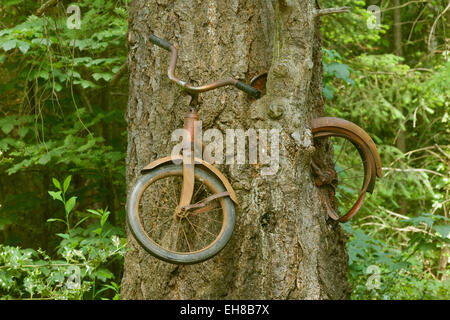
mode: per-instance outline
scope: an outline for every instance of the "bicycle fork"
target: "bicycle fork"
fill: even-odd
[[[183,148],[183,160],[182,169],[183,179],[180,200],[175,213],[174,218],[185,218],[188,214],[188,210],[185,209],[190,205],[192,198],[194,189],[195,175],[195,163],[194,154],[195,146],[194,148],[195,140],[195,122],[198,121],[198,115],[195,107],[191,107],[184,117],[184,128],[187,140],[188,146]]]
[[[182,162],[183,160],[182,171],[183,179],[180,200],[174,215],[174,219],[181,218],[185,218],[191,214],[196,214],[205,213],[217,207],[219,204],[216,200],[223,197],[230,196],[235,201],[233,196],[229,191],[225,191],[214,194],[194,204],[191,204],[194,191],[195,175],[195,164],[196,160],[195,153],[198,149],[201,153],[203,150],[203,144],[199,141],[197,139],[198,132],[196,132],[196,123],[198,120],[198,114],[195,107],[191,106],[189,112],[187,112],[184,118],[184,128],[188,145],[183,148]],[[224,181],[223,176],[218,170],[218,176],[223,183]],[[195,96],[193,101],[196,101]],[[231,186],[228,187],[232,190]],[[230,185],[228,183],[224,185]]]

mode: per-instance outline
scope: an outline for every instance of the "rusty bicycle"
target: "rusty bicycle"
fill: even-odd
[[[235,207],[238,202],[235,192],[225,175],[211,163],[201,157],[196,157],[195,148],[201,148],[195,140],[195,124],[198,119],[197,108],[198,94],[226,86],[234,86],[257,100],[264,92],[266,74],[262,74],[251,81],[250,85],[236,79],[223,79],[201,86],[192,86],[176,77],[177,49],[166,41],[151,34],[149,41],[171,53],[168,74],[169,79],[178,85],[192,97],[189,109],[184,118],[184,128],[190,143],[180,154],[159,159],[147,165],[141,170],[142,174],[130,191],[127,203],[127,221],[134,238],[147,252],[164,261],[177,264],[194,264],[212,258],[224,248],[230,239],[235,225]],[[316,146],[332,146],[335,160],[331,163],[323,163],[318,159],[313,161],[311,165],[316,185],[328,192],[324,196],[328,214],[333,220],[345,222],[355,215],[362,206],[366,192],[372,192],[375,184],[376,176],[381,177],[381,162],[375,144],[367,133],[356,125],[343,119],[327,117],[312,120],[312,132]],[[343,156],[347,160],[346,167],[340,165],[338,161]],[[356,175],[349,174],[356,169]]]

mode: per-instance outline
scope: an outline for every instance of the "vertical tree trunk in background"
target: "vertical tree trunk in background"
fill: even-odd
[[[142,250],[130,234],[122,286],[122,299],[340,299],[348,297],[347,270],[347,255],[345,251],[345,237],[338,224],[328,219],[319,191],[314,185],[310,168],[313,147],[310,126],[311,119],[323,114],[320,21],[314,18],[315,1],[221,0],[198,1],[194,0],[134,0],[130,10],[128,43],[129,50],[130,91],[127,117],[129,133],[127,166],[128,190],[140,175],[139,170],[151,161],[171,153],[170,137],[173,130],[181,127],[190,98],[166,78],[169,54],[145,40],[153,33],[173,43],[180,51],[176,74],[182,79],[197,85],[223,77],[241,78],[247,82],[258,73],[269,70],[266,96],[255,101],[233,88],[218,89],[200,96],[202,103],[199,114],[203,122],[203,129],[216,128],[225,133],[226,129],[281,128],[279,170],[275,175],[261,175],[257,165],[225,165],[219,166],[236,190],[239,201],[236,213],[236,226],[230,242],[219,255],[201,264],[182,266],[174,265],[157,260]],[[298,131],[297,140],[291,136]]]
[[[394,0],[394,8],[395,6],[394,13],[394,53],[399,56],[403,56],[402,43],[402,34],[401,15],[400,0]]]
[[[394,8],[395,6],[394,13],[394,53],[398,56],[403,56],[402,41],[402,34],[401,15],[400,0],[394,0]],[[396,143],[397,148],[404,153],[406,150],[406,142],[405,131],[400,127]],[[403,197],[400,201],[400,212],[403,216],[407,214],[407,200]],[[401,101],[400,97],[397,97],[398,101]],[[402,110],[402,106],[398,106],[399,109]]]

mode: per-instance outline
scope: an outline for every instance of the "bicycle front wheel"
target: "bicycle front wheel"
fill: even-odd
[[[167,262],[178,264],[192,264],[202,262],[215,256],[223,249],[231,237],[235,220],[235,211],[234,204],[229,196],[221,197],[209,203],[206,209],[189,211],[181,217],[176,212],[180,197],[183,178],[182,171],[182,166],[170,163],[156,168],[142,176],[134,186],[130,194],[127,206],[127,218],[131,232],[140,245],[148,252],[154,256]],[[196,165],[195,170],[195,182],[192,203],[197,203],[215,194],[226,191],[226,189],[220,180],[214,174]]]

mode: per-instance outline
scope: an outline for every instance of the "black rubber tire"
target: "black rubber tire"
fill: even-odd
[[[182,164],[178,165],[171,163],[160,166],[141,176],[131,190],[127,204],[127,222],[134,237],[141,246],[150,254],[164,261],[176,264],[193,264],[202,262],[211,258],[218,254],[226,245],[230,239],[234,228],[235,220],[235,209],[233,201],[228,197],[222,198],[222,212],[226,218],[221,232],[212,244],[201,250],[191,253],[178,253],[164,249],[153,241],[150,238],[141,225],[138,214],[139,197],[150,184],[158,180],[163,179],[169,174],[178,175],[182,175]],[[195,166],[195,180],[206,181],[215,188],[214,192],[224,192],[226,189],[221,181],[214,174],[200,166]]]

